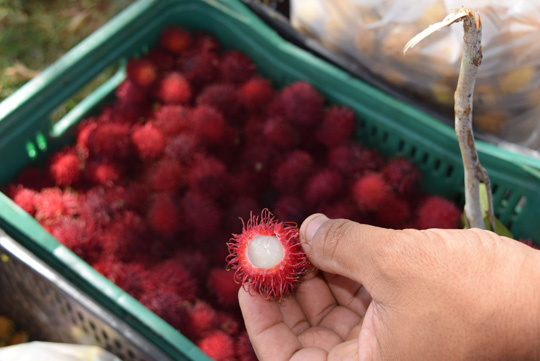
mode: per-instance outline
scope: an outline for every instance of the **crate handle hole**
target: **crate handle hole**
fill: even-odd
[[[452,176],[454,169],[455,168],[451,165],[450,164],[447,168],[445,176],[447,177],[445,178],[450,178]]]

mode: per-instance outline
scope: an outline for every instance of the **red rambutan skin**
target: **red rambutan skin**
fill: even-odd
[[[157,78],[157,69],[151,61],[147,59],[139,59],[133,58],[128,61],[126,68],[127,78],[138,85],[143,87],[147,87],[151,85]]]
[[[420,172],[412,162],[405,158],[395,158],[388,161],[381,171],[384,177],[397,193],[402,194],[414,191],[419,184],[421,176]]]
[[[186,176],[188,187],[196,192],[215,198],[220,196],[228,189],[229,177],[225,164],[213,156],[205,155],[198,155],[191,164]]]
[[[301,150],[296,150],[286,154],[283,161],[281,162],[273,172],[272,179],[272,183],[275,188],[282,193],[287,194],[298,194],[305,182],[314,170],[314,161],[310,154]]]
[[[238,305],[238,292],[240,285],[235,280],[234,273],[221,268],[215,268],[211,269],[207,279],[207,284],[212,294],[216,297],[218,304],[224,307],[232,307]]]
[[[76,129],[76,144],[79,151],[83,154],[85,158],[89,156],[88,143],[88,137],[98,126],[94,118],[87,118],[78,125]]]
[[[77,154],[75,149],[69,147],[64,149],[64,150],[53,155],[49,162],[49,172],[56,185],[62,187],[71,185],[77,182],[81,178],[82,172],[82,165]]]
[[[360,209],[367,211],[375,211],[392,196],[392,192],[391,188],[380,173],[374,173],[369,173],[363,176],[354,182],[351,189],[352,197],[356,202]]]
[[[384,161],[381,155],[376,150],[367,149],[356,143],[350,143],[338,146],[329,150],[327,162],[330,167],[340,172],[345,179],[353,179],[369,171],[377,171],[381,168]]]
[[[181,200],[182,215],[186,226],[192,229],[194,236],[192,240],[197,243],[204,242],[217,233],[220,229],[221,222],[223,217],[223,212],[215,201],[207,195],[189,190]]]
[[[229,267],[235,271],[235,278],[247,291],[250,287],[265,298],[280,301],[294,290],[301,283],[300,278],[308,269],[311,265],[300,244],[298,229],[295,225],[278,221],[265,209],[260,216],[252,216],[247,223],[243,224],[242,234],[234,234],[227,244],[229,252],[227,259]],[[248,247],[251,241],[258,236],[274,236],[283,244],[283,259],[275,266],[271,268],[260,268],[253,265],[248,257]]]
[[[116,163],[111,162],[107,161],[88,161],[85,168],[85,177],[95,185],[114,186],[112,185],[118,184],[123,176],[123,169]]]
[[[359,220],[359,211],[358,207],[354,201],[347,197],[345,198],[340,198],[336,199],[331,202],[325,203],[320,205],[315,208],[316,212],[324,213],[327,217],[334,219],[341,218],[352,220]]]
[[[221,145],[233,143],[232,132],[221,112],[214,108],[206,105],[200,105],[192,110],[191,117],[196,134],[200,137],[201,140],[210,145]]]
[[[400,229],[405,227],[410,219],[412,214],[409,204],[406,200],[396,195],[397,196],[391,196],[384,202],[380,205],[375,214],[375,218],[380,225],[381,226],[388,228]]]
[[[35,198],[37,194],[36,191],[32,190],[21,185],[14,186],[14,185],[9,188],[9,195],[15,203],[25,211],[31,215],[35,215]]]
[[[255,66],[249,57],[239,51],[233,51],[229,51],[222,54],[219,65],[220,71],[220,78],[224,83],[240,84],[245,82],[253,76],[255,71]]]
[[[116,160],[125,159],[132,155],[131,129],[129,124],[109,123],[101,124],[89,133],[87,141],[89,151],[91,156],[95,156],[106,159],[111,159]]]
[[[215,326],[217,321],[217,312],[212,306],[207,303],[203,301],[195,301],[194,305],[188,309],[188,327],[186,327],[186,331],[185,336],[194,341],[200,338],[204,335],[209,333]]]
[[[462,228],[460,225],[461,211],[453,203],[448,200],[438,196],[428,196],[425,200],[419,207],[417,210],[417,217],[416,224],[419,229],[439,228],[448,229],[453,229]]]
[[[351,140],[356,124],[354,111],[350,108],[343,106],[331,106],[325,110],[324,117],[315,134],[316,139],[329,148],[332,148]]]
[[[238,361],[256,361],[258,360],[256,355],[251,344],[247,331],[243,331],[236,339],[236,345],[235,347]]]
[[[225,213],[225,225],[226,229],[231,230],[235,228],[238,224],[238,219],[245,219],[249,217],[252,212],[256,213],[260,213],[262,211],[262,207],[259,206],[259,203],[256,198],[245,194],[242,190],[238,192],[232,192],[234,193],[231,198],[231,204],[228,209]]]
[[[176,201],[171,195],[164,194],[155,198],[151,204],[146,215],[146,221],[150,228],[160,235],[167,237],[173,237],[180,229],[182,216]]]
[[[179,162],[171,159],[162,159],[150,168],[150,175],[149,184],[152,189],[156,191],[177,191],[185,185],[185,172]]]
[[[84,221],[85,220],[66,217],[51,226],[51,234],[61,243],[87,262],[92,263],[101,257],[102,249],[100,244],[94,234],[94,230],[91,224]]]
[[[262,113],[273,99],[276,93],[270,81],[261,77],[253,77],[243,84],[240,89],[241,99],[244,106],[248,111]]]
[[[275,214],[278,219],[286,219],[299,224],[309,215],[306,207],[306,203],[302,199],[292,195],[285,195],[278,198],[274,205],[273,210]]]
[[[311,84],[303,81],[299,81],[291,84],[282,90],[279,95],[279,103],[287,120],[297,125],[310,127],[318,125],[323,118],[324,110],[324,98],[315,90]]]
[[[106,257],[98,261],[93,266],[96,270],[102,274],[134,298],[138,299],[142,296],[144,289],[144,285],[146,282],[147,272],[141,264],[137,263],[125,263],[114,261],[107,257]]]
[[[29,167],[19,172],[14,181],[13,184],[17,184],[30,189],[39,191],[44,188],[53,187],[55,186],[54,181],[50,177],[49,173],[47,169],[41,168]]]
[[[173,69],[175,64],[175,57],[171,53],[164,49],[158,46],[151,48],[145,57],[147,59],[155,66],[157,70],[162,72],[169,71]]]
[[[111,256],[124,263],[134,261],[136,257],[142,254],[147,254],[150,247],[147,240],[151,238],[144,220],[139,215],[132,211],[125,211],[115,218],[115,219],[104,232],[101,238],[104,250]]]
[[[203,147],[197,134],[193,131],[183,131],[170,137],[166,143],[164,153],[165,157],[181,162],[184,164],[191,163],[191,162],[196,154],[200,153]]]
[[[300,136],[294,126],[281,117],[274,116],[267,119],[264,125],[263,134],[264,139],[271,145],[283,150],[288,150],[296,147],[300,141]]]
[[[221,112],[227,119],[236,118],[241,114],[242,108],[240,93],[235,85],[223,83],[219,83],[217,84],[212,84],[204,88],[198,96],[196,101],[197,105],[207,105]]]
[[[188,314],[186,308],[186,302],[182,296],[170,291],[158,289],[152,292],[143,294],[140,298],[139,301],[150,310],[167,322],[173,327],[183,333],[185,333],[188,326]]]
[[[194,49],[200,52],[205,53],[211,53],[218,54],[221,50],[221,45],[218,39],[214,35],[201,31],[194,33],[193,37]]]
[[[180,105],[169,105],[165,104],[158,108],[154,113],[154,118],[153,122],[154,126],[167,136],[176,134],[184,130],[191,129],[193,125],[190,119],[190,109]]]
[[[163,134],[154,126],[150,122],[138,127],[135,127],[131,136],[132,141],[138,154],[141,159],[153,159],[159,156],[163,151],[165,144],[165,139]]]
[[[181,73],[177,72],[170,72],[162,78],[158,87],[157,93],[158,99],[167,104],[173,104],[182,105],[188,103],[191,98],[192,94],[192,90],[190,84],[184,77]]]
[[[215,330],[202,338],[197,342],[197,346],[205,353],[210,357],[216,361],[236,361],[235,352],[235,346],[234,339],[223,331]]]
[[[71,215],[75,212],[71,204],[65,205],[65,198],[62,191],[58,188],[45,188],[34,196],[35,218],[40,222],[46,224],[50,224],[59,219],[65,215]]]
[[[175,253],[172,258],[175,259],[184,266],[187,271],[195,278],[197,278],[201,281],[206,278],[208,272],[209,266],[209,261],[208,256],[204,254],[202,250],[198,249],[193,249],[184,247]]]
[[[146,88],[136,84],[136,83],[129,79],[127,79],[119,85],[115,91],[116,98],[121,102],[134,103],[144,103],[148,101],[149,95]]]
[[[192,38],[190,33],[185,30],[175,26],[170,26],[162,30],[159,39],[159,43],[161,47],[169,51],[174,54],[179,54],[187,49],[191,46],[192,42]]]
[[[145,291],[150,292],[163,291],[173,293],[182,297],[183,300],[191,301],[195,300],[197,293],[197,287],[196,280],[176,258],[171,258],[160,262],[148,270],[147,282],[145,285]]]
[[[217,53],[204,51],[199,49],[193,49],[193,50],[185,52],[178,61],[178,67],[195,90],[199,90],[205,86],[210,84],[217,79],[219,70],[218,68],[219,58]]]
[[[341,175],[336,171],[328,168],[320,170],[311,176],[306,183],[304,193],[304,199],[307,204],[314,205],[329,201],[338,196],[343,190],[344,186],[344,182]]]

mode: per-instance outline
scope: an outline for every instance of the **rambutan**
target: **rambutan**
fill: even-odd
[[[243,224],[242,234],[234,234],[227,245],[229,250],[229,255],[227,259],[230,268],[235,270],[235,278],[246,290],[250,287],[256,292],[266,298],[279,301],[292,292],[301,282],[301,277],[311,265],[300,244],[298,228],[293,224],[277,221],[268,210],[264,210],[260,217],[252,215],[248,222]]]
[[[241,99],[245,108],[250,111],[253,112],[263,113],[263,111],[272,100],[276,93],[270,81],[262,77],[257,76],[250,79],[243,84],[240,89]]]
[[[21,185],[11,186],[9,189],[9,195],[15,203],[25,211],[31,215],[35,215],[35,198],[37,194],[34,190],[25,187]]]
[[[278,219],[287,219],[293,222],[300,224],[308,215],[308,211],[306,207],[306,203],[301,199],[295,196],[291,195],[286,195],[278,198],[273,207],[273,211]]]
[[[256,361],[258,360],[256,355],[251,344],[247,331],[243,331],[236,339],[236,343],[235,347],[238,361]]]
[[[109,262],[111,263],[107,268],[106,272],[102,274],[134,298],[138,299],[143,295],[144,289],[144,284],[147,282],[146,279],[148,277],[147,272],[141,264],[135,263]],[[94,267],[99,273],[103,272],[103,267],[99,262]]]
[[[248,218],[252,212],[256,213],[260,213],[262,209],[259,204],[255,197],[250,196],[244,193],[243,187],[239,187],[239,192],[232,192],[231,199],[231,205],[225,213],[226,218],[225,221],[225,228],[229,229],[233,229],[237,226],[239,218],[241,219]],[[289,219],[287,218],[281,218],[284,219]]]
[[[230,138],[232,133],[223,115],[219,111],[212,107],[205,105],[200,105],[192,110],[191,116],[194,126],[195,131],[200,138],[208,144],[215,145],[228,144],[234,140]]]
[[[329,201],[339,195],[343,190],[344,182],[341,175],[336,171],[329,168],[325,168],[318,171],[309,178],[306,183],[304,193],[304,199],[308,205],[315,205]]]
[[[311,84],[303,81],[298,81],[281,90],[279,97],[279,101],[282,107],[286,119],[295,124],[302,126],[315,126],[319,124],[323,117],[324,111],[324,98],[315,90]]]
[[[81,178],[82,170],[82,165],[77,154],[75,149],[68,147],[64,149],[64,150],[53,155],[49,162],[48,166],[51,177],[57,185],[62,187],[71,185],[77,182]]]
[[[332,148],[344,143],[351,139],[356,124],[354,111],[350,108],[343,106],[331,106],[325,110],[324,117],[315,134],[316,139],[329,148]]]
[[[97,239],[94,237],[94,233],[91,225],[90,225],[83,220],[69,217],[66,217],[51,226],[51,234],[61,243],[87,262],[92,263],[101,257],[102,250],[101,246]]]
[[[245,169],[254,173],[254,175],[259,176],[260,180],[265,182],[265,185],[270,183],[272,171],[278,155],[277,149],[267,144],[261,142],[257,139],[245,144],[240,155],[241,163]]]
[[[63,195],[62,191],[58,188],[46,188],[40,192],[35,195],[34,199],[35,213],[35,217],[38,221],[42,222],[50,222],[54,220],[59,218],[65,214],[65,209],[63,199]]]
[[[411,210],[408,202],[404,199],[398,196],[390,196],[387,200],[380,205],[375,214],[375,218],[380,225],[384,227],[398,229],[404,228],[411,217]]]
[[[238,304],[238,291],[240,287],[238,283],[237,284],[233,273],[221,268],[212,268],[208,276],[207,284],[212,294],[216,297],[218,304],[225,307],[232,307]]]
[[[88,143],[88,137],[98,126],[94,118],[87,118],[78,125],[76,129],[76,143],[77,147],[84,156],[85,158],[89,156]]]
[[[264,124],[263,133],[263,139],[272,145],[280,149],[285,150],[294,148],[300,143],[300,137],[295,127],[289,122],[288,122],[281,117],[269,117]]]
[[[188,320],[188,312],[187,312],[185,299],[180,295],[170,291],[158,289],[149,293],[145,293],[140,297],[139,301],[151,311],[171,325],[173,327],[183,333],[185,333],[189,326]]]
[[[206,240],[211,236],[216,234],[220,229],[223,214],[220,208],[214,200],[206,194],[202,194],[191,190],[187,192],[181,200],[182,215],[186,224],[195,232],[194,242],[201,242]]]
[[[157,264],[148,271],[147,283],[145,287],[148,292],[151,292],[159,290],[176,294],[182,297],[183,300],[191,301],[195,300],[197,291],[196,280],[176,258],[170,258]]]
[[[26,188],[39,191],[44,188],[53,187],[55,186],[54,181],[50,176],[48,170],[44,168],[29,167],[24,169],[19,172],[14,181],[13,184],[18,184]]]
[[[151,229],[157,233],[166,237],[173,237],[180,229],[182,215],[176,201],[172,196],[164,194],[157,197],[152,202],[146,215],[146,220]]]
[[[198,96],[196,101],[197,105],[204,105],[212,107],[220,112],[228,119],[236,119],[240,114],[242,110],[242,105],[239,91],[238,91],[237,87],[231,84],[220,83],[216,84],[212,84],[204,88]]]
[[[183,168],[179,163],[180,162],[170,159],[162,159],[150,168],[149,180],[149,184],[152,189],[156,191],[174,191],[178,190],[185,185],[185,172]]]
[[[353,200],[347,197],[343,198],[338,198],[330,202],[318,205],[315,209],[316,212],[319,212],[324,214],[328,217],[332,219],[342,218],[351,220],[355,221],[359,219],[359,211],[358,207]]]
[[[218,311],[216,321],[216,329],[222,330],[229,335],[234,336],[239,333],[240,327],[240,323],[237,318],[233,316],[234,312],[222,311]],[[239,287],[241,286],[236,285],[236,299]],[[238,302],[236,302],[236,306],[238,307]],[[234,311],[236,311],[237,307],[236,308]]]
[[[87,142],[88,148],[91,156],[95,156],[107,159],[125,159],[129,157],[133,151],[131,139],[131,130],[129,124],[115,123],[108,123],[104,124],[101,124],[90,132],[88,135]]]
[[[116,259],[124,263],[133,261],[134,259],[142,254],[147,254],[150,247],[148,240],[150,237],[147,227],[143,219],[136,213],[132,211],[125,211],[118,215],[101,236],[103,247],[105,251]]]
[[[384,161],[381,155],[375,150],[367,149],[356,143],[350,143],[338,146],[328,151],[327,162],[330,167],[337,170],[343,175],[345,179],[353,179],[369,171],[377,171],[381,168]]]
[[[193,37],[194,48],[198,51],[204,53],[211,53],[218,54],[221,50],[221,45],[218,39],[213,35],[207,32],[199,31],[194,34]]]
[[[275,188],[282,193],[287,194],[296,194],[301,191],[301,189],[305,182],[314,170],[314,161],[310,154],[301,150],[297,150],[287,153],[284,157],[284,159],[273,172],[272,179],[272,183]]]
[[[194,89],[198,90],[207,85],[215,81],[217,77],[219,69],[218,68],[219,59],[216,53],[203,51],[196,49],[198,50],[189,51],[182,55],[179,61],[179,68]]]
[[[417,210],[417,215],[416,224],[419,229],[439,228],[450,229],[462,228],[460,225],[461,211],[453,203],[448,200],[438,196],[429,196],[419,207]]]
[[[143,87],[147,87],[151,85],[157,78],[157,69],[151,61],[147,59],[139,59],[133,58],[128,61],[126,68],[127,77],[133,82],[138,85]]]
[[[217,312],[212,306],[207,303],[203,301],[197,300],[192,307],[188,308],[188,327],[186,327],[186,336],[192,340],[196,340],[200,338],[204,335],[209,333],[214,327],[216,323],[217,319]]]
[[[381,172],[390,185],[393,187],[396,192],[402,194],[412,192],[419,184],[421,176],[419,171],[415,165],[409,160],[405,158],[395,158],[388,161]]]
[[[179,133],[170,137],[167,141],[164,152],[165,157],[181,162],[185,164],[191,162],[195,154],[197,154],[201,151],[203,147],[201,144],[197,134],[193,131],[183,131]]]
[[[169,52],[165,49],[156,46],[151,48],[145,57],[147,59],[155,66],[157,70],[162,72],[169,71],[173,69],[175,64],[175,59],[174,55]]]
[[[205,353],[215,361],[236,361],[235,352],[235,346],[234,339],[223,331],[215,330],[205,336],[197,342],[197,346]]]
[[[158,157],[163,151],[165,144],[165,139],[160,130],[150,123],[147,123],[141,126],[135,127],[131,135],[132,141],[138,154],[141,159],[152,159]]]
[[[213,156],[203,155],[197,155],[194,159],[190,166],[186,176],[188,186],[196,192],[207,195],[211,197],[219,197],[225,192],[228,186],[230,176],[227,171],[225,164]]]
[[[137,103],[143,103],[148,101],[149,96],[146,88],[136,84],[130,79],[127,79],[123,82],[116,88],[115,93],[116,96],[119,101],[123,102],[136,104]]]
[[[158,87],[157,93],[158,99],[167,104],[175,104],[180,105],[188,103],[191,98],[192,94],[192,90],[190,85],[181,73],[177,72],[170,72],[162,78]]]
[[[97,185],[112,186],[119,183],[123,175],[123,170],[117,163],[113,163],[108,161],[88,161],[85,168],[85,175],[86,179],[93,183]]]
[[[184,247],[174,254],[172,258],[178,260],[193,277],[201,280],[205,279],[208,271],[209,265],[209,260],[207,256],[201,250],[197,249],[192,249]]]
[[[163,134],[167,136],[176,134],[184,130],[192,128],[192,123],[190,120],[190,109],[186,107],[178,105],[169,105],[165,104],[155,110],[153,123],[156,128],[160,130]]]
[[[245,82],[252,77],[255,71],[255,65],[249,57],[239,51],[233,51],[229,51],[222,54],[219,65],[220,71],[220,78],[224,83],[240,84]]]
[[[351,191],[352,197],[356,202],[360,209],[368,211],[376,211],[385,202],[389,199],[392,194],[391,188],[380,173],[373,172],[364,175],[353,183]]]
[[[174,54],[180,54],[191,46],[192,42],[192,38],[190,33],[185,30],[180,28],[176,26],[170,26],[162,30],[159,39],[159,43],[161,47],[169,51]]]

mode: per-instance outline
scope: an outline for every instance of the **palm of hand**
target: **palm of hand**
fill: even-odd
[[[239,298],[245,322],[252,342],[260,361],[303,360],[321,361],[342,360],[347,356],[356,355],[358,351],[358,338],[364,316],[372,298],[360,284],[345,277],[322,272],[322,273],[302,283],[295,293],[280,303],[268,301],[258,295],[250,295],[245,289],[240,291]]]

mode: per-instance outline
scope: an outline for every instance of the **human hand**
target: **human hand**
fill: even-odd
[[[252,344],[261,361],[300,360],[463,360],[540,359],[540,252],[513,240],[483,230],[389,230],[344,220],[329,220],[321,215],[313,215],[304,222],[300,231],[305,250],[313,264],[321,271],[319,275],[301,284],[296,292],[281,303],[271,302],[242,290],[239,294],[240,303]]]

